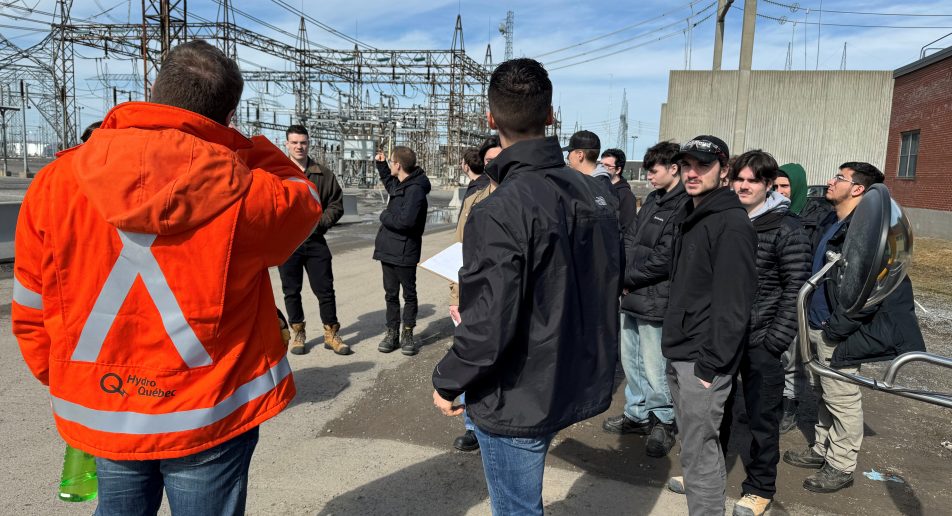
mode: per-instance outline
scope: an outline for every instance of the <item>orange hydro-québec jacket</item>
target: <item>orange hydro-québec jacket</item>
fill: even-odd
[[[86,144],[67,150],[36,175],[23,200],[16,229],[12,326],[23,355],[34,376],[49,387],[56,428],[69,445],[100,457],[123,461],[174,458],[201,452],[251,429],[280,412],[296,394],[279,328],[268,268],[282,263],[311,232],[322,213],[317,191],[294,164],[264,137],[248,138],[192,111],[135,101],[114,108]]]

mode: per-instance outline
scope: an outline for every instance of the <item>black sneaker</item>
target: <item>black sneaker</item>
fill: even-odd
[[[814,451],[812,447],[808,448],[799,452],[795,451],[786,451],[783,456],[783,461],[789,464],[797,467],[817,469],[822,468],[826,463],[825,458]]]
[[[783,398],[783,412],[781,421],[779,427],[780,434],[784,434],[796,428],[797,428],[798,404],[797,399],[787,398]]]
[[[650,419],[643,422],[634,422],[623,414],[618,416],[608,418],[604,421],[602,426],[604,431],[617,434],[636,434],[645,435],[649,434],[653,423]]]
[[[458,437],[454,440],[453,447],[461,451],[468,452],[478,450],[480,446],[473,430],[467,430],[463,435]]]
[[[676,429],[674,423],[668,424],[657,422],[651,429],[648,437],[646,441],[646,454],[650,457],[660,458],[667,456],[671,449],[675,443],[675,437]],[[652,413],[652,420],[654,418]]]
[[[828,464],[824,464],[818,472],[806,478],[803,483],[804,488],[813,492],[822,493],[832,493],[853,485],[853,474],[837,470]]]
[[[378,351],[385,353],[389,353],[395,350],[400,346],[399,333],[396,328],[387,328],[386,334],[378,346]]]
[[[414,338],[413,331],[413,327],[404,327],[400,337],[402,344],[401,351],[404,356],[412,356],[417,354],[419,350],[419,342]]]

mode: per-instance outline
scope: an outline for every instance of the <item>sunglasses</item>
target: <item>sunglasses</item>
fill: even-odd
[[[681,150],[686,151],[694,150],[709,153],[713,153],[717,155],[726,157],[726,154],[719,146],[712,142],[705,140],[692,140],[682,145]]]

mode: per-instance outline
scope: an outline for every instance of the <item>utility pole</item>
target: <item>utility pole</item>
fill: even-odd
[[[728,11],[734,0],[718,0],[716,29],[715,32],[714,53],[712,70],[717,71],[721,70],[723,47],[723,42],[725,19]]]
[[[28,85],[22,80],[20,80],[20,87],[22,123],[22,134],[23,142],[22,155],[23,165],[21,174],[24,178],[28,177],[29,170],[28,161],[28,144],[27,121],[28,97]]]

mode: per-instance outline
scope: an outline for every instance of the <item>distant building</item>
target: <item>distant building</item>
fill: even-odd
[[[893,75],[895,81],[884,168],[887,184],[895,199],[906,208],[917,235],[952,239],[952,184],[948,169],[952,161],[952,46],[896,70]]]

